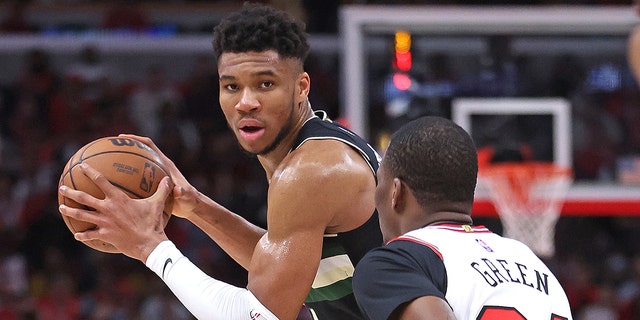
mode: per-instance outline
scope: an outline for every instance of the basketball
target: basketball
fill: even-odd
[[[169,174],[157,153],[143,143],[136,140],[117,137],[105,137],[93,141],[80,148],[67,162],[60,177],[59,186],[65,185],[73,189],[83,191],[97,198],[104,199],[104,192],[80,171],[79,164],[86,163],[104,175],[112,184],[125,192],[129,197],[137,199],[146,198],[154,194],[161,179]],[[94,224],[77,220],[63,215],[63,220],[72,233],[79,232],[94,228]],[[95,250],[109,253],[120,253],[113,245],[101,241],[94,240],[82,242]],[[58,202],[70,207],[92,209],[58,194]],[[167,200],[164,211],[164,227],[168,223],[171,213],[173,199],[170,195]]]

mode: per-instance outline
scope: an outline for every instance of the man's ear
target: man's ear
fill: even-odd
[[[307,98],[310,91],[310,78],[307,72],[302,72],[299,76],[298,78],[296,94],[298,95],[298,99],[301,101],[305,101]]]
[[[391,205],[393,209],[397,212],[401,212],[404,208],[406,199],[406,194],[405,194],[408,190],[399,178],[393,178],[393,188],[392,192]]]

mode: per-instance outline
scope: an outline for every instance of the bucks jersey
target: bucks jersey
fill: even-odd
[[[311,289],[304,304],[310,309],[313,318],[322,320],[345,319],[363,319],[354,297],[352,290],[352,278],[355,266],[368,250],[382,245],[382,239],[377,214],[375,210],[368,221],[356,229],[342,233],[324,235],[321,261]],[[297,148],[307,141],[312,140],[325,140],[329,139],[341,141],[359,152],[369,165],[374,176],[379,165],[380,157],[365,141],[347,129],[329,120],[324,112],[316,112],[317,116],[310,119],[303,125],[295,143],[293,149]]]
[[[391,241],[384,247],[375,249],[363,258],[355,274],[354,288],[358,302],[370,319],[387,319],[390,313],[400,305],[422,296],[435,296],[446,299],[458,319],[491,320],[550,319],[555,320],[568,319],[572,317],[567,297],[559,282],[545,264],[526,246],[518,241],[502,237],[481,226],[474,226],[450,224],[439,224],[425,227],[408,233]]]

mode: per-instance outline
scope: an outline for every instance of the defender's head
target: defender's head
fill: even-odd
[[[460,215],[470,215],[473,202],[478,170],[477,151],[472,139],[466,131],[452,121],[441,117],[422,117],[406,124],[393,134],[378,171],[378,184],[376,190],[376,206],[379,212],[383,231],[386,240],[404,233],[409,225],[416,227],[447,217],[455,220]]]

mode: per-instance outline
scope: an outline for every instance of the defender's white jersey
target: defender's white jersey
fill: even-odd
[[[543,262],[525,245],[518,241],[502,237],[481,226],[456,225],[452,224],[441,224],[425,227],[408,233],[394,240],[406,240],[429,247],[441,258],[445,266],[447,278],[446,298],[458,319],[504,320],[519,319],[572,319],[570,307],[565,293],[557,279]]]

